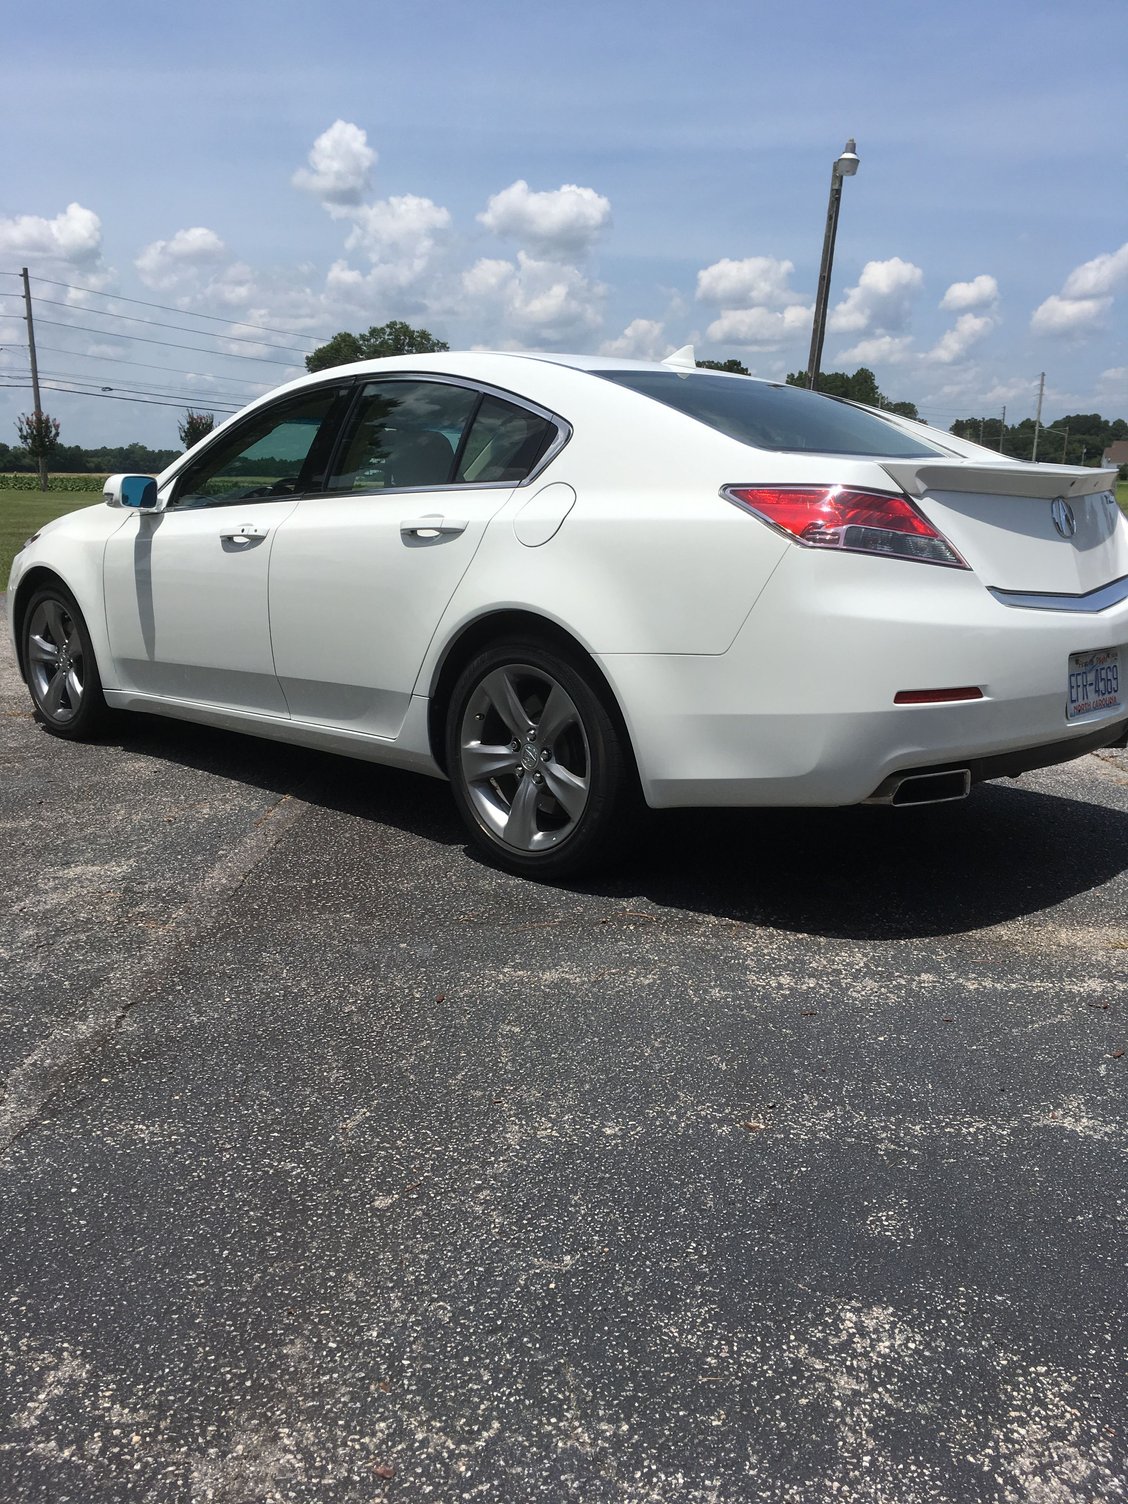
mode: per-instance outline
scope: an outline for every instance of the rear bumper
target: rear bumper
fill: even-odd
[[[895,561],[823,556],[796,550],[781,566],[727,653],[715,656],[607,655],[600,660],[629,724],[646,799],[651,806],[842,805],[865,801],[893,774],[967,767],[974,782],[1064,761],[1123,739],[1128,726],[1124,708],[1066,722],[1067,667],[1070,654],[1118,645],[1128,665],[1128,602],[1097,613],[1057,613],[1002,606],[972,574]],[[944,704],[893,705],[897,691],[977,685],[984,698]]]

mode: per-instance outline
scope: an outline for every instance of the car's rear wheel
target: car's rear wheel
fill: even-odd
[[[466,666],[455,684],[447,719],[447,767],[457,805],[475,843],[498,865],[524,876],[558,879],[607,859],[618,831],[630,781],[630,763],[622,736],[595,685],[593,673],[579,659],[547,643],[508,640],[485,649]]]
[[[22,654],[28,686],[37,709],[47,729],[57,736],[78,740],[94,736],[104,726],[108,713],[89,633],[76,601],[61,584],[51,583],[36,590],[29,601],[23,617]]]

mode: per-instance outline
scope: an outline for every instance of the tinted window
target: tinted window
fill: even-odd
[[[172,505],[179,508],[209,507],[253,499],[290,497],[317,485],[324,471],[330,434],[326,419],[340,396],[340,388],[322,388],[262,409],[209,447],[180,477]]]
[[[556,432],[555,425],[541,416],[492,396],[484,396],[459,463],[457,478],[460,482],[518,482],[528,475],[549,446]]]
[[[411,380],[386,380],[366,384],[350,417],[341,450],[327,489],[361,491],[449,484],[452,478],[456,455],[481,394],[475,390],[444,383]]]
[[[594,373],[673,408],[741,442],[763,449],[850,455],[876,455],[892,457],[932,456],[945,452],[925,444],[877,416],[807,389],[709,373],[687,373],[626,370]]]

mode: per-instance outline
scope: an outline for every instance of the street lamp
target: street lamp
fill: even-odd
[[[1050,433],[1063,435],[1063,441],[1062,464],[1067,464],[1067,456],[1069,436],[1069,427],[1068,425],[1063,429],[1054,428],[1043,426],[1040,430],[1042,434]]]
[[[833,164],[825,231],[815,308],[807,377],[807,386],[816,390],[823,347],[832,265],[843,179],[856,173],[859,163],[855,141],[852,137],[847,142],[843,152]]]

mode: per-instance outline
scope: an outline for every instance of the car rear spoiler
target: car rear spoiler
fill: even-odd
[[[1077,497],[1106,491],[1115,492],[1117,473],[1115,469],[1099,470],[1065,466],[1028,464],[983,464],[976,460],[948,462],[882,461],[882,467],[907,495],[918,497],[937,492],[965,492],[1049,499],[1060,497]]]

